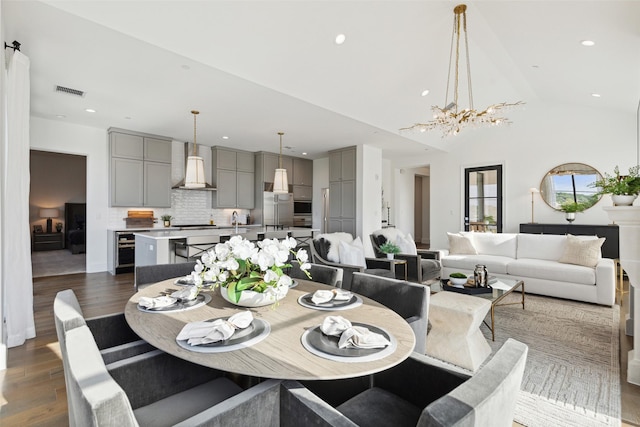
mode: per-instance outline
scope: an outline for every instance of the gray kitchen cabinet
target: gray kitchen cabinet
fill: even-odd
[[[136,207],[143,206],[144,198],[144,162],[141,160],[121,158],[111,158],[111,206]]]
[[[223,169],[218,169],[214,175],[216,180],[213,184],[217,189],[216,193],[216,197],[214,197],[214,207],[219,208],[233,208],[237,207],[237,172]]]
[[[228,170],[237,170],[237,155],[235,150],[218,147],[213,147],[212,154],[213,152],[213,162],[214,168]]]
[[[313,161],[308,159],[298,158],[293,158],[293,185],[299,185],[312,186],[313,182]]]
[[[237,208],[252,209],[254,208],[254,199],[255,195],[254,188],[254,172],[249,172],[237,171]]]
[[[169,140],[163,140],[155,138],[144,137],[144,160],[149,161],[167,163],[171,164],[172,156],[172,142]]]
[[[329,153],[329,173],[330,189],[329,196],[330,200],[329,219],[329,226],[330,232],[336,232],[341,231],[351,233],[355,238],[356,232],[356,181],[355,177],[356,161],[356,147],[333,151]]]
[[[120,132],[110,132],[111,156],[114,157],[144,160],[144,139],[142,136],[129,134]]]
[[[213,208],[238,208],[253,209],[255,196],[254,185],[254,167],[255,161],[253,153],[233,149],[225,147],[212,147],[213,168],[212,172],[213,184],[217,189],[216,193],[213,198]]]
[[[244,172],[254,172],[255,168],[255,157],[254,153],[250,152],[244,152],[238,151],[236,154],[236,170]]]
[[[171,207],[171,140],[168,138],[115,128],[109,128],[110,150],[110,205],[126,207]]]
[[[163,207],[171,207],[171,163],[150,162],[144,161],[144,206]]]
[[[313,194],[313,188],[314,187],[310,186],[293,185],[293,196],[295,201],[302,200],[312,200]]]

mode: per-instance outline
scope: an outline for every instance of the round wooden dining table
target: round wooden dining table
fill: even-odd
[[[298,302],[299,297],[323,289],[335,289],[324,284],[298,279],[298,285],[290,289],[286,297],[280,300],[277,306],[267,306],[249,309],[255,319],[262,319],[270,325],[270,333],[266,338],[248,347],[225,352],[205,353],[184,348],[175,341],[178,334],[187,323],[227,317],[247,309],[227,302],[220,294],[220,289],[204,291],[213,297],[207,304],[186,311],[146,312],[138,308],[139,297],[156,297],[172,289],[177,290],[181,288],[171,279],[144,288],[130,298],[125,309],[125,317],[131,328],[142,338],[157,348],[182,359],[212,368],[253,377],[301,380],[325,380],[358,377],[382,371],[395,366],[410,356],[415,344],[415,336],[409,324],[395,312],[372,300],[361,296],[362,304],[354,308],[338,311],[323,311],[305,307]],[[304,347],[301,339],[306,330],[318,327],[328,315],[339,315],[354,323],[360,323],[380,328],[387,332],[395,339],[396,347],[393,352],[378,360],[350,361],[333,360],[313,354]]]

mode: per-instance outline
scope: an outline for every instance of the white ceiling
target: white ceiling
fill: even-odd
[[[188,140],[193,139],[192,109],[198,109],[198,142],[207,145],[223,145],[252,150],[278,151],[278,131],[286,132],[283,141],[294,156],[306,150],[311,158],[324,156],[327,150],[360,143],[381,147],[384,157],[407,164],[421,164],[429,150],[445,149],[449,141],[436,132],[399,134],[399,128],[431,119],[430,106],[443,104],[455,1],[265,1],[149,1],[51,1],[1,0],[6,43],[17,39],[31,61],[32,111],[36,116],[102,128],[119,127]],[[506,1],[469,1],[467,13],[475,106],[482,108],[491,103],[525,101],[527,105],[566,104],[635,112],[640,98],[640,1],[534,1],[510,0]],[[54,92],[56,84],[87,92],[84,98]],[[336,45],[333,38],[341,32],[348,36],[344,45]],[[526,109],[509,115],[515,120],[527,120]],[[481,138],[502,130],[494,128],[476,131]],[[584,38],[597,42],[590,48],[579,45]],[[419,96],[423,89],[430,89],[429,96]],[[97,113],[85,113],[85,108],[94,108]]]

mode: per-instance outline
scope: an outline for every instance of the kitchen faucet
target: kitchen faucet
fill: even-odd
[[[232,223],[236,224],[235,225],[235,232],[237,235],[238,231],[238,216],[237,211],[233,211],[232,216]]]

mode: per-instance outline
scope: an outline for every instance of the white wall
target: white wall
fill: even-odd
[[[356,212],[357,219],[356,224],[357,235],[361,237],[365,248],[365,256],[370,257],[374,257],[374,253],[370,241],[369,235],[374,231],[380,229],[382,220],[381,211],[382,183],[382,151],[378,148],[367,145],[359,145],[357,148],[357,164],[361,166],[362,173],[358,175],[357,182],[357,189],[356,193],[357,197]]]
[[[541,180],[548,170],[562,163],[579,162],[593,166],[602,173],[612,171],[617,164],[623,171],[634,165],[637,154],[635,114],[576,107],[529,105],[516,116],[511,116],[513,123],[510,127],[490,129],[465,130],[457,137],[450,139],[450,153],[432,153],[429,158],[431,174],[431,246],[435,248],[448,247],[446,231],[461,231],[463,212],[463,174],[466,167],[503,164],[504,200],[504,232],[518,232],[519,224],[531,221],[531,199],[529,188],[534,187],[539,188]],[[587,211],[577,215],[576,224],[606,224],[610,222],[602,207],[612,205],[609,196],[604,196],[599,203]],[[537,194],[535,204],[535,221],[541,223],[564,223],[564,214],[549,208]],[[397,193],[405,193],[404,200],[413,192],[412,188],[403,189],[403,182],[397,182],[395,188]],[[398,227],[405,227],[404,223],[398,222]]]
[[[50,120],[32,116],[30,129],[31,135],[31,149],[71,154],[87,156],[87,203],[86,268],[87,272],[98,272],[107,270],[107,229],[109,213],[108,198],[109,183],[108,154],[108,139],[107,130],[70,124],[55,120]]]

